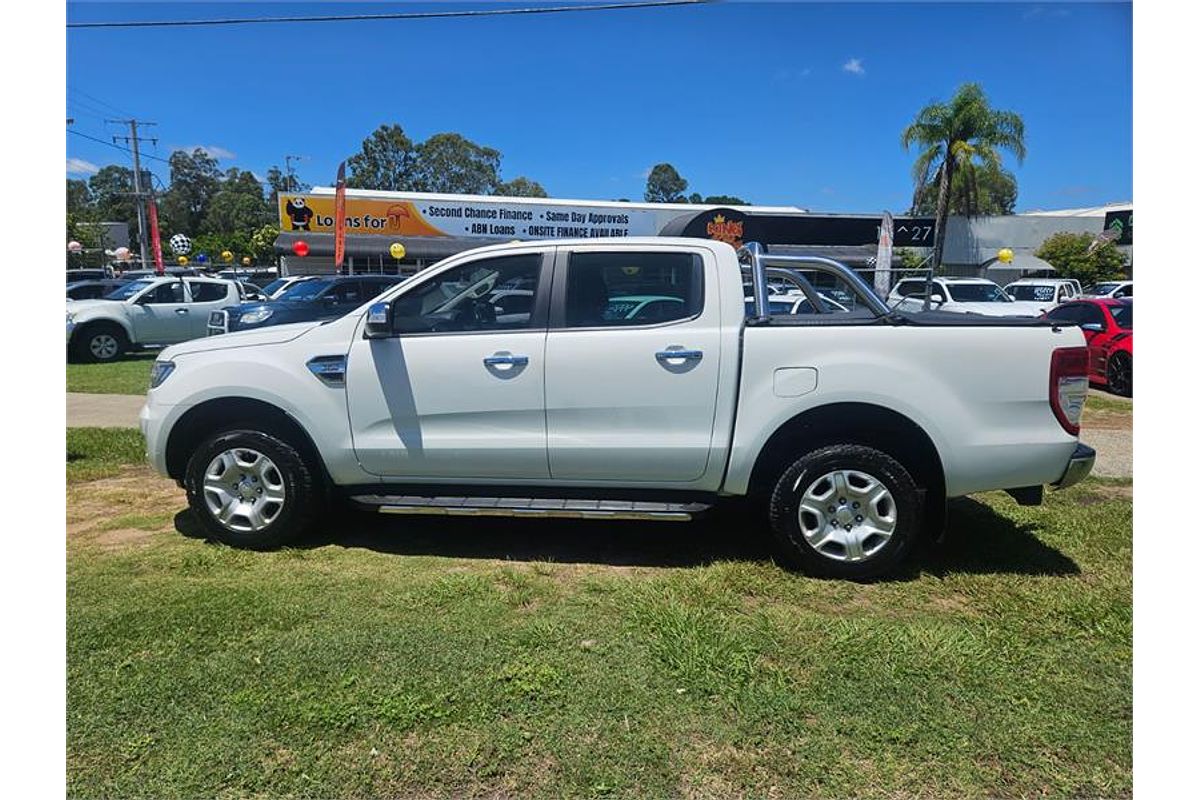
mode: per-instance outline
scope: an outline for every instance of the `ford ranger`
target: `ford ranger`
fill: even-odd
[[[751,243],[737,253],[729,244],[697,239],[627,238],[511,243],[456,254],[338,319],[226,334],[168,347],[156,361],[140,422],[154,468],[185,486],[190,506],[210,537],[237,546],[268,549],[294,540],[311,527],[328,500],[345,499],[380,513],[687,520],[721,502],[741,497],[763,513],[784,560],[812,574],[863,580],[895,571],[922,536],[941,534],[946,498],[1002,488],[1024,503],[1040,502],[1044,485],[1069,486],[1089,474],[1095,454],[1076,438],[1087,389],[1087,353],[1080,329],[1046,320],[892,311],[855,273],[840,263],[812,256],[773,256]],[[807,297],[815,314],[771,314],[767,276],[786,280]],[[530,290],[532,301],[523,313],[495,305],[498,293]],[[631,298],[666,298],[649,318],[625,313]],[[828,303],[816,285],[837,285],[838,304]],[[748,278],[755,299],[748,316],[742,287]]]

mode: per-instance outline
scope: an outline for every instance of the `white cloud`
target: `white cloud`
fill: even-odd
[[[89,175],[97,173],[99,169],[95,164],[79,158],[66,158],[66,170],[67,174],[76,175]]]
[[[236,159],[236,154],[228,149],[215,145],[209,145],[197,144],[177,148],[190,153],[197,149],[201,150],[214,159],[219,159],[232,160]]]
[[[851,58],[841,66],[843,71],[858,75],[864,75],[866,71],[860,58]]]

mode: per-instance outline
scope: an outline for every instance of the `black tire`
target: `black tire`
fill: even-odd
[[[308,533],[322,511],[324,495],[317,468],[308,462],[294,446],[275,434],[245,429],[235,429],[217,433],[200,444],[189,459],[185,473],[185,487],[190,508],[210,538],[235,547],[259,550],[273,549],[298,539]],[[274,466],[283,490],[283,501],[265,526],[257,530],[234,530],[222,523],[210,508],[205,488],[205,474],[209,466],[219,454],[240,449],[256,452],[266,457]],[[231,524],[244,526],[250,524],[249,516],[230,519]],[[221,496],[212,494],[215,503]]]
[[[115,323],[98,322],[89,324],[74,332],[72,339],[72,354],[77,361],[88,363],[109,363],[119,360],[130,348],[130,342],[123,329]]]
[[[1125,353],[1119,352],[1110,356],[1107,367],[1107,383],[1109,391],[1120,396],[1132,397],[1132,357]]]
[[[811,576],[855,580],[871,580],[894,573],[912,553],[920,534],[921,518],[921,496],[911,476],[902,464],[887,454],[869,447],[855,444],[836,444],[823,447],[800,458],[784,471],[776,483],[769,502],[768,514],[780,557],[787,564],[798,568]],[[858,545],[864,554],[860,560],[843,560],[851,555],[847,548],[835,542],[824,545],[824,551],[819,550],[806,537],[802,528],[801,501],[810,488],[818,490],[825,476],[842,470],[864,473],[883,484],[891,496],[890,504],[894,527],[889,538],[873,532]],[[830,500],[838,514],[850,514],[845,522],[855,528],[861,524],[845,506],[852,506],[853,494],[843,506],[840,496]],[[819,527],[822,522],[833,525],[833,515],[819,517],[806,513],[806,524]],[[856,492],[861,487],[852,487],[851,492]]]

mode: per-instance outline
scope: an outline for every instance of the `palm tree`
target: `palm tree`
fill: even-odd
[[[999,150],[1008,150],[1022,163],[1025,156],[1023,119],[1015,112],[992,109],[979,83],[967,83],[960,86],[948,103],[935,102],[920,110],[914,120],[902,133],[901,142],[907,151],[915,144],[922,149],[913,167],[913,176],[916,186],[914,206],[923,188],[935,179],[938,185],[935,243],[933,262],[935,267],[941,265],[952,182],[956,171],[964,170],[969,192],[975,185],[973,178],[976,164],[981,164],[989,170],[1002,170]]]

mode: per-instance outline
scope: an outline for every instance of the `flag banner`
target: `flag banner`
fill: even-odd
[[[345,253],[346,219],[346,202],[345,163],[343,160],[338,166],[335,194],[335,230],[334,253],[334,266],[336,270],[340,271],[343,265]]]
[[[156,203],[152,196],[147,204],[151,235],[151,241],[154,258],[155,268],[156,273],[160,275],[164,274],[164,267]]]
[[[874,284],[877,294],[882,298],[886,298],[890,291],[891,267],[893,247],[893,219],[890,212],[884,211],[880,224],[874,276],[875,276]]]

